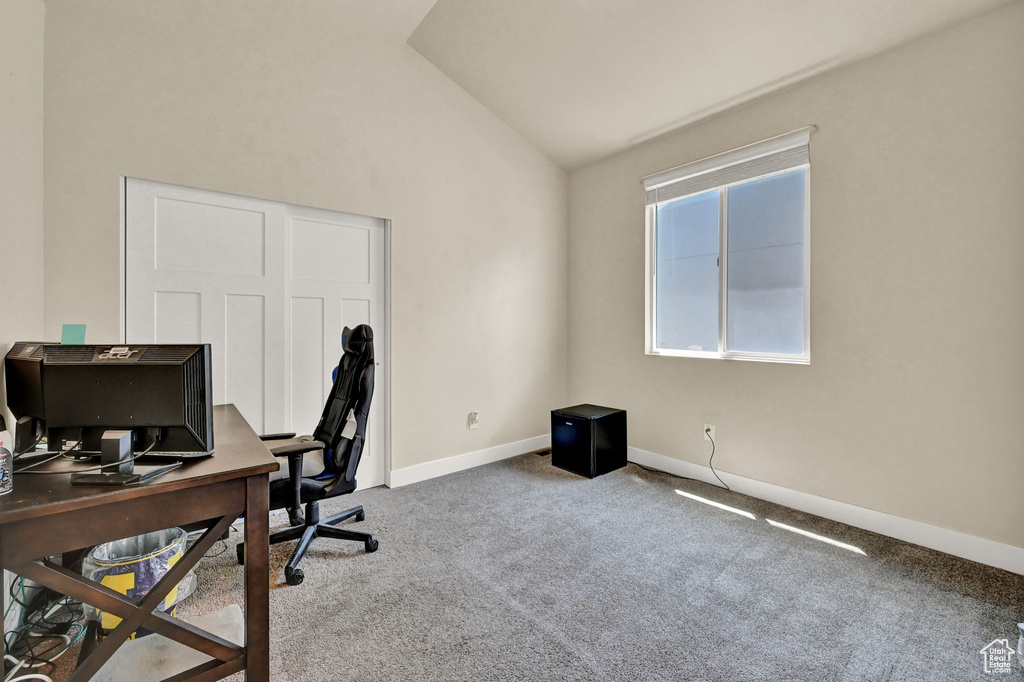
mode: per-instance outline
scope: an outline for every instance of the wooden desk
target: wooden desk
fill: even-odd
[[[232,404],[214,407],[215,455],[187,464],[151,482],[125,487],[71,485],[67,475],[41,476],[15,475],[13,492],[0,498],[0,566],[6,569],[124,619],[74,672],[69,681],[89,680],[131,633],[141,626],[211,656],[213,660],[168,679],[212,681],[246,669],[247,680],[269,682],[269,622],[268,477],[280,466]],[[243,512],[245,516],[245,593],[246,645],[242,647],[154,609]],[[209,529],[142,600],[138,602],[49,561],[48,557],[126,537],[202,521]],[[80,466],[62,459],[52,465],[70,470]],[[6,593],[0,599],[0,612],[5,611]]]

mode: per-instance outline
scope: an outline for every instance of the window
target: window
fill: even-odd
[[[809,363],[809,130],[806,129],[643,178],[647,194],[647,350],[649,354],[706,357],[798,363]]]

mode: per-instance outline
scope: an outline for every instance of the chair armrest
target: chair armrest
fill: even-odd
[[[315,440],[313,441],[287,444],[275,447],[268,448],[273,456],[283,456],[323,449],[326,447],[324,443]]]
[[[288,471],[292,494],[292,502],[289,508],[290,520],[294,523],[302,504],[301,495],[301,486],[303,470],[303,458],[304,453],[326,448],[324,442],[312,441],[288,444],[269,449],[274,456],[288,456]]]
[[[264,441],[277,440],[281,440],[293,438],[297,435],[294,433],[276,433],[274,434],[267,434],[259,435],[260,440]]]

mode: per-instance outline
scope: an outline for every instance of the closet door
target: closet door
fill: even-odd
[[[385,483],[384,438],[384,396],[387,383],[383,358],[385,322],[384,307],[384,222],[375,218],[289,205],[286,209],[287,260],[289,264],[286,310],[290,317],[286,339],[288,363],[286,377],[290,398],[289,422],[297,426],[293,430],[310,433],[319,419],[332,383],[331,374],[341,358],[341,339],[343,328],[369,323],[375,334],[375,389],[367,424],[366,440],[358,472],[359,487],[371,487]]]
[[[129,343],[211,343],[214,399],[216,403],[234,403],[257,432],[313,432],[322,411],[333,372],[341,355],[341,329],[366,322],[374,328],[379,372],[368,425],[367,444],[358,474],[360,488],[385,483],[385,406],[386,367],[381,366],[385,344],[384,220],[129,178],[125,180],[125,341]]]

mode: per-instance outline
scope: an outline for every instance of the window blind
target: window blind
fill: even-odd
[[[648,176],[642,178],[646,191],[646,205],[652,205],[760,176],[795,168],[809,163],[809,131],[801,131],[776,138]]]

